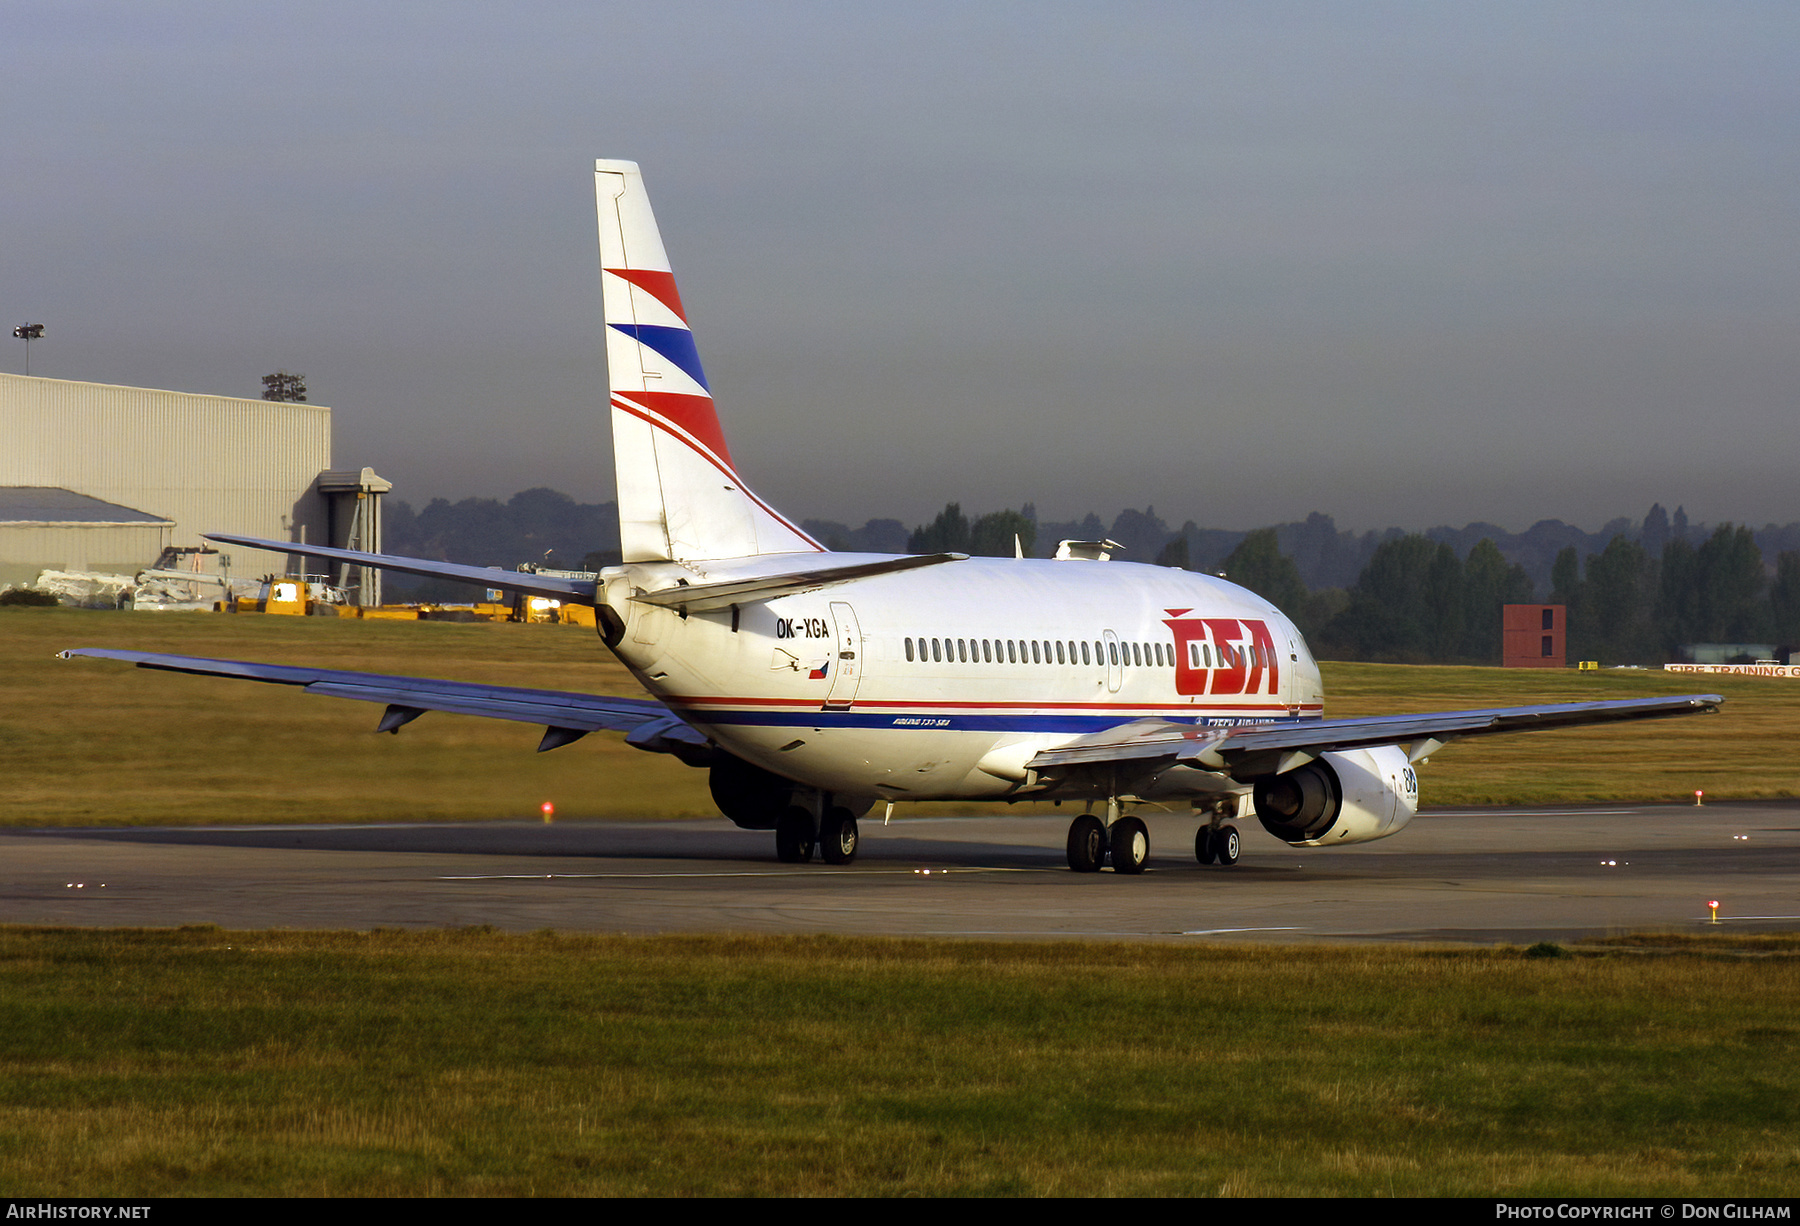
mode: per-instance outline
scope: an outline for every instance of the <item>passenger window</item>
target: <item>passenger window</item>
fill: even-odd
[[[904,640],[905,646],[905,657],[908,662],[914,661],[914,654],[913,641],[909,636]]]
[[[1086,641],[1080,641],[1082,662],[1085,666],[1090,664],[1088,645]]]
[[[1016,663],[1016,652],[1014,642],[1008,639],[1007,644],[1007,658],[1009,663]]]
[[[991,663],[993,662],[991,641],[983,639],[982,644],[983,658],[984,662]]]
[[[968,662],[968,656],[967,641],[960,638],[956,640],[958,652],[958,657],[960,662]]]
[[[1041,663],[1039,644],[1036,640],[1031,641],[1032,663]]]
[[[1064,644],[1060,641],[1056,641],[1055,645],[1057,662],[1060,665],[1065,663],[1064,654]]]
[[[940,661],[940,640],[935,637],[931,639],[931,655],[934,662]]]

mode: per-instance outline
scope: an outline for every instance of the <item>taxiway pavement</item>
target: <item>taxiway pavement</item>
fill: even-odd
[[[1330,851],[1288,848],[1245,821],[1243,858],[1235,868],[1201,867],[1191,854],[1195,823],[1184,816],[1147,815],[1153,847],[1150,871],[1137,878],[1069,872],[1064,863],[1067,817],[898,818],[884,830],[877,811],[862,823],[862,851],[852,867],[776,863],[771,833],[739,831],[724,820],[0,830],[0,922],[36,925],[352,929],[487,925],[522,931],[831,933],[984,938],[1156,939],[1178,941],[1399,941],[1509,943],[1579,940],[1631,930],[1700,931],[1709,928],[1708,902],[1718,900],[1721,924],[1736,931],[1800,931],[1800,804],[1774,803],[1428,811],[1395,839]]]

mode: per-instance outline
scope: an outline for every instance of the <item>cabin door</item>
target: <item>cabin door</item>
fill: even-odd
[[[831,602],[830,609],[834,625],[833,654],[829,661],[830,686],[825,705],[826,710],[848,710],[856,697],[862,673],[862,639],[858,621],[851,605],[845,602]]]

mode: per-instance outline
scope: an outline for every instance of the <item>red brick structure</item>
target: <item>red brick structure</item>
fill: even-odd
[[[1561,605],[1534,605],[1508,604],[1503,607],[1503,666],[1510,668],[1566,668],[1566,607]]]

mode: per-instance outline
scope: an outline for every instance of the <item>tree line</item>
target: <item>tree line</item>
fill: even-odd
[[[1490,524],[1434,528],[1424,533],[1340,531],[1327,515],[1246,531],[1201,528],[1191,521],[1172,529],[1149,508],[1121,512],[1109,526],[1092,513],[1077,521],[1041,521],[1032,504],[972,516],[951,502],[932,521],[909,528],[899,519],[872,519],[856,530],[832,521],[805,520],[802,527],[833,550],[880,552],[960,552],[983,556],[1048,556],[1062,539],[1118,541],[1122,559],[1224,574],[1285,610],[1322,657],[1380,661],[1499,663],[1503,604],[1549,602],[1568,606],[1568,656],[1611,664],[1664,662],[1692,642],[1800,647],[1800,524],[1704,528],[1654,505],[1641,522],[1618,518],[1593,535],[1551,519],[1515,534]],[[384,544],[388,552],[505,568],[528,562],[564,569],[596,569],[619,560],[616,504],[583,504],[558,491],[534,488],[507,499],[434,500],[417,512],[403,500],[387,501]],[[421,579],[412,596],[466,600],[466,588],[437,591]]]
[[[1687,644],[1726,644],[1755,649],[1800,647],[1800,549],[1781,550],[1770,567],[1751,528],[1725,523],[1693,543],[1694,532],[1679,507],[1673,520],[1656,504],[1640,526],[1616,520],[1614,535],[1595,553],[1567,544],[1555,553],[1543,602],[1566,606],[1568,658],[1609,664],[1658,663],[1680,659]],[[1248,531],[1216,565],[1192,566],[1191,532],[1168,533],[1153,559],[1156,564],[1218,573],[1268,599],[1291,616],[1318,654],[1326,658],[1395,662],[1499,664],[1504,605],[1539,603],[1538,587],[1523,564],[1509,559],[1492,537],[1483,535],[1462,554],[1448,541],[1420,533],[1390,533],[1371,543],[1366,560],[1348,586],[1310,587],[1295,556],[1282,548],[1280,527]],[[1011,556],[1017,541],[1030,556],[1039,530],[1030,506],[970,518],[953,502],[931,523],[914,529],[907,541],[908,552],[956,551],[988,556]],[[1314,515],[1311,524],[1335,535],[1328,517]],[[1097,539],[1096,520],[1079,539]],[[1764,531],[1780,538],[1790,530],[1771,528]]]
[[[1668,540],[1657,557],[1641,541],[1618,536],[1599,554],[1589,554],[1583,567],[1571,550],[1557,558],[1550,601],[1567,605],[1569,612],[1568,648],[1572,657],[1610,664],[1674,660],[1683,644],[1704,643],[1772,646],[1779,650],[1800,647],[1800,551],[1781,550],[1770,568],[1750,528],[1723,524],[1697,546],[1680,537]]]
[[[1601,552],[1582,556],[1573,546],[1559,551],[1552,568],[1552,589],[1541,602],[1566,606],[1568,658],[1611,664],[1653,664],[1679,660],[1688,644],[1738,644],[1744,656],[1769,647],[1782,652],[1800,646],[1800,550],[1783,550],[1769,568],[1750,528],[1724,523],[1696,546],[1684,538],[1668,539],[1657,557],[1639,540],[1618,533]],[[1481,539],[1461,558],[1449,544],[1414,533],[1382,542],[1350,588],[1307,591],[1292,558],[1279,552],[1273,530],[1253,531],[1223,565],[1223,574],[1287,610],[1321,657],[1374,661],[1499,664],[1503,605],[1539,603],[1525,568],[1506,559],[1491,539]]]

